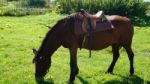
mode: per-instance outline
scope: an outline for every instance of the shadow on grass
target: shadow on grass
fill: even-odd
[[[83,83],[81,84],[89,84],[88,81],[87,81],[80,76],[77,76],[77,77],[80,81],[81,82]]]
[[[141,78],[139,76],[135,75],[131,77],[127,77],[119,75],[116,75],[122,78],[120,79],[122,80],[110,80],[105,82],[104,84],[150,84],[150,81],[145,81]],[[55,84],[53,79],[47,79],[47,81],[38,81],[37,84]],[[82,84],[90,84],[87,80],[82,78],[81,76],[77,76],[77,77],[80,81]],[[114,73],[114,75],[115,75],[115,74]]]
[[[38,84],[54,84],[54,81],[51,77],[50,79],[38,81],[35,82]]]
[[[145,81],[141,78],[139,76],[135,75],[131,77],[127,77],[119,75],[116,76],[122,77],[120,78],[123,80],[113,80],[107,81],[103,84],[150,84],[150,81]],[[79,79],[82,84],[90,84],[88,81],[79,76],[76,77]],[[115,74],[114,73],[114,75],[115,75]]]
[[[105,84],[150,84],[150,81],[145,81],[141,78],[136,75],[135,75],[131,77],[127,77],[118,75],[119,76],[123,79],[119,81],[120,80],[111,80],[104,83]]]

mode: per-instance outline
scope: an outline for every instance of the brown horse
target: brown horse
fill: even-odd
[[[41,46],[37,52],[34,48],[34,50],[35,56],[33,60],[34,63],[35,61],[35,77],[37,82],[40,80],[38,79],[43,79],[51,65],[51,57],[52,55],[61,45],[69,49],[70,53],[70,70],[71,68],[70,77],[68,83],[73,83],[74,79],[75,81],[75,76],[77,75],[79,71],[77,63],[77,49],[82,47],[82,43],[84,38],[84,34],[76,35],[74,31],[75,27],[74,24],[76,20],[80,20],[83,21],[86,17],[83,16],[83,13],[79,12],[74,14],[73,14],[64,18],[60,20],[55,24],[51,30],[49,30],[46,36],[43,41]],[[113,59],[106,73],[112,73],[116,62],[119,56],[119,47],[121,47],[125,48],[126,52],[127,52],[130,63],[130,75],[133,75],[134,71],[133,62],[134,55],[131,47],[133,34],[133,26],[128,18],[116,15],[111,15],[113,16],[107,16],[108,20],[110,20],[114,27],[114,28],[110,30],[93,32],[92,33],[91,35],[92,39],[90,42],[90,44],[88,43],[82,48],[89,49],[89,44],[91,50],[100,50],[105,48],[112,45]]]

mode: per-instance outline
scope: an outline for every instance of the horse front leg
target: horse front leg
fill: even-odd
[[[76,74],[77,75],[79,71],[77,63],[77,48],[74,47],[69,49],[70,53],[70,70],[71,68],[70,77],[68,83],[68,84],[72,84],[75,79]]]

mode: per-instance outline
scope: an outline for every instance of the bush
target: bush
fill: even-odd
[[[87,0],[89,1],[85,0],[57,0],[57,2],[59,5],[59,9],[60,13],[64,13],[69,14],[73,12],[77,12],[78,11],[82,8],[86,10],[91,13],[95,13],[100,10],[102,10],[106,13],[104,14],[114,14],[126,16],[141,16],[146,15],[146,12],[147,8],[143,1],[144,0]],[[89,2],[92,1],[91,3]]]
[[[0,7],[2,7],[6,5],[7,3],[8,2],[4,0],[0,0]]]
[[[48,0],[28,0],[27,3],[28,6],[33,7],[46,7],[46,6],[48,2]]]
[[[9,1],[21,1],[19,0],[6,0]]]
[[[39,15],[44,14],[49,11],[51,11],[45,8],[14,8],[16,9],[10,8],[5,8],[5,10],[3,9],[4,10],[0,9],[0,16],[4,16],[2,15],[7,16],[19,16],[32,15]]]
[[[30,15],[34,15],[45,14],[47,12],[51,11],[51,9],[44,7],[42,7],[46,5],[41,5],[42,4],[39,2],[45,1],[49,1],[47,0],[0,0],[0,16],[4,16],[2,15],[9,16],[21,16]],[[40,5],[32,5],[31,7],[31,3],[28,2],[32,1],[30,2],[34,1],[32,2],[36,1],[40,1],[36,3],[34,4],[40,3]],[[38,6],[39,7],[35,7],[37,6]],[[30,7],[29,5],[30,3]],[[2,3],[4,4],[1,4]]]

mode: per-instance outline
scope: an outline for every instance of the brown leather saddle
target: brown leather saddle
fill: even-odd
[[[103,11],[100,11],[93,15],[90,14],[83,10],[81,10],[81,14],[83,15],[83,20],[75,20],[74,28],[75,28],[74,30],[76,35],[82,35],[82,34],[84,35],[84,39],[83,39],[81,48],[88,45],[89,47],[89,53],[90,53],[89,57],[91,57],[91,46],[90,44],[92,43],[90,43],[92,40],[91,36],[92,32],[104,31],[109,30],[114,28],[114,26],[112,24],[107,18],[104,14]]]
[[[114,27],[112,24],[107,18],[104,14],[103,11],[100,11],[93,15],[90,14],[84,11],[83,13],[84,19],[83,17],[83,21],[76,20],[74,26],[75,30],[74,30],[76,35],[79,35],[87,33],[89,30],[90,32],[90,28],[93,32],[103,31],[110,30],[108,29],[113,29]]]

